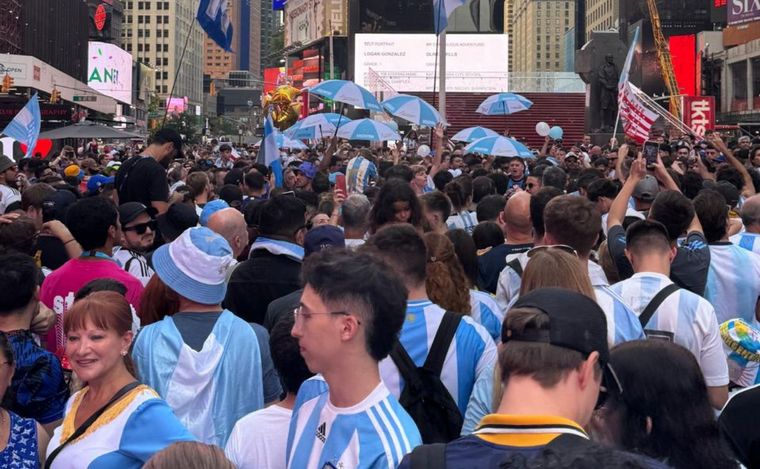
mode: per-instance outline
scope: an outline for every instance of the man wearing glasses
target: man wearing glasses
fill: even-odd
[[[124,269],[142,282],[143,286],[147,285],[154,272],[149,265],[145,255],[153,246],[157,226],[155,216],[157,212],[155,208],[146,206],[138,202],[129,202],[119,206],[119,215],[122,225],[122,231],[121,246],[114,249],[113,257],[120,262]]]

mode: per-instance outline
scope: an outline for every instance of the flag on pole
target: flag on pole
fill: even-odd
[[[641,91],[629,82],[626,81],[621,89],[619,101],[620,116],[624,121],[624,133],[641,144],[649,138],[649,133],[652,126],[659,116],[659,114],[646,107],[638,95]]]
[[[219,47],[228,52],[232,51],[231,46],[233,34],[233,30],[230,19],[227,13],[228,5],[228,0],[201,0],[197,12],[197,19],[202,28],[212,40],[214,40]]]
[[[637,27],[634,32],[633,38],[626,57],[623,68],[620,75],[618,87],[621,88],[624,83],[628,81],[631,66],[635,52],[636,47],[639,41],[640,31],[640,27]]]
[[[36,145],[41,129],[41,115],[38,96],[36,92],[25,106],[6,127],[2,133],[27,146],[26,157],[30,157]]]
[[[271,169],[275,176],[276,187],[282,187],[283,177],[282,164],[276,139],[275,130],[271,116],[271,112],[267,111],[264,126],[264,138],[259,151],[263,153],[263,157],[259,156],[258,160]]]
[[[454,10],[465,3],[467,0],[434,0],[433,2],[435,34],[439,34],[446,29],[448,23],[448,19]]]

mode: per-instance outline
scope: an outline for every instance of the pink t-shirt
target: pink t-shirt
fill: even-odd
[[[143,286],[139,280],[121,268],[116,262],[109,260],[84,260],[76,258],[68,261],[45,278],[41,288],[40,301],[55,312],[56,316],[55,326],[45,336],[46,348],[63,360],[65,341],[63,330],[63,315],[72,305],[77,291],[92,280],[104,278],[109,278],[120,282],[126,286],[127,290],[126,299],[135,309],[139,309],[140,300],[143,290]]]

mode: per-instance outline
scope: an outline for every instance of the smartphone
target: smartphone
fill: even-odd
[[[340,174],[336,176],[335,192],[340,191],[345,195],[343,196],[348,196],[347,191],[346,181],[346,177],[344,174]]]
[[[657,159],[659,152],[659,144],[655,141],[646,141],[643,148],[643,155],[645,159],[648,168],[652,166],[657,163]]]

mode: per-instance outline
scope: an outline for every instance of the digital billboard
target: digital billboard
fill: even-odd
[[[728,23],[731,25],[755,21],[760,20],[760,1],[756,0],[730,0],[728,7]]]
[[[107,43],[90,41],[89,44],[87,84],[92,88],[123,103],[132,105],[132,55],[115,45]]]
[[[371,90],[378,89],[378,81],[400,92],[433,92],[436,60],[436,36],[432,34],[357,34],[355,41],[355,82]],[[447,91],[456,92],[498,92],[507,91],[508,83],[508,36],[504,34],[447,34],[447,83]]]

